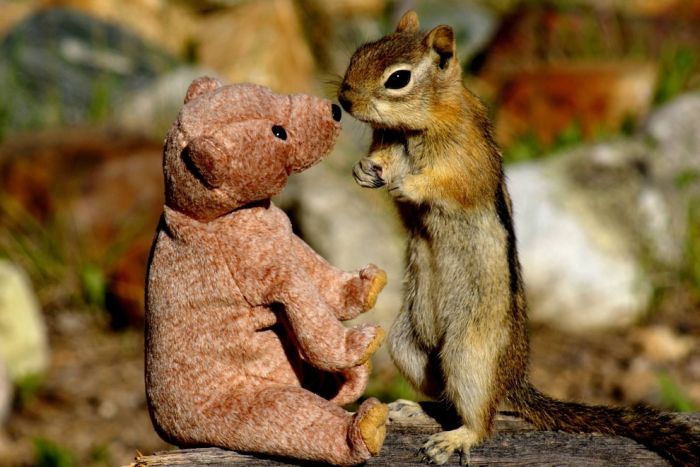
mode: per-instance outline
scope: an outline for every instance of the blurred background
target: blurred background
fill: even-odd
[[[148,251],[163,202],[161,154],[163,137],[176,115],[190,80],[205,73],[229,82],[255,81],[279,92],[306,92],[333,98],[350,56],[357,46],[391,31],[404,10],[415,7],[425,30],[445,22],[455,29],[466,84],[488,104],[506,163],[532,320],[532,378],[537,386],[554,396],[608,404],[649,403],[668,410],[689,411],[700,408],[700,7],[699,0],[407,1],[373,0],[180,0],[0,0],[0,465],[125,465],[137,454],[171,448],[154,433],[146,409],[143,378],[143,285]],[[389,327],[401,303],[404,236],[386,191],[361,189],[351,180],[351,166],[366,152],[371,132],[345,114],[344,129],[333,154],[321,164],[293,178],[278,202],[287,211],[300,235],[334,264],[352,270],[372,261],[388,271],[390,281],[375,310],[362,318]],[[367,392],[388,401],[400,397],[417,397],[395,372],[384,350],[375,357],[375,375]]]

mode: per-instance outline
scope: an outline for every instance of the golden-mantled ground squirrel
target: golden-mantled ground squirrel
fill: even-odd
[[[467,456],[470,447],[489,437],[498,405],[504,402],[539,429],[573,432],[593,432],[630,437],[678,465],[697,465],[700,460],[700,437],[690,427],[648,407],[613,408],[558,401],[539,392],[528,381],[528,359],[527,310],[511,214],[511,203],[503,174],[501,154],[493,139],[485,106],[463,86],[452,29],[442,24],[426,34],[420,32],[416,12],[409,11],[402,17],[395,32],[359,48],[352,57],[339,91],[339,101],[346,111],[374,128],[369,155],[356,164],[353,174],[360,185],[374,188],[387,185],[409,234],[404,305],[388,337],[389,350],[397,367],[413,386],[432,398],[448,400],[464,423],[460,428],[432,435],[422,449],[431,462],[445,463],[456,449]]]

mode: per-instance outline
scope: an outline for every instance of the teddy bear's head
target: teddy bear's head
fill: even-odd
[[[222,85],[217,79],[202,77],[192,83],[187,92],[184,106],[166,139],[164,153],[164,166],[167,206],[201,221],[208,221],[250,203],[267,199],[277,194],[283,189],[290,174],[304,170],[317,162],[330,152],[340,128],[340,108],[326,100],[306,95],[277,95],[264,87],[250,84]]]

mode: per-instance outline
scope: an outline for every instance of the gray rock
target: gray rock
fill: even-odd
[[[210,76],[226,81],[213,71],[205,68],[192,66],[182,66],[160,76],[147,85],[127,95],[118,105],[114,119],[117,126],[132,131],[138,132],[161,139],[167,132],[182,106],[187,89],[193,80],[202,76]]]
[[[47,8],[40,10],[14,26],[0,44],[0,128],[6,130],[97,121],[109,116],[112,108],[127,92],[144,87],[157,75],[172,68],[177,63],[174,58],[163,52],[146,44],[135,35],[116,26],[67,8]]]
[[[671,235],[673,240],[664,252],[663,263],[677,266],[684,260],[683,256],[687,239],[689,212],[693,207],[700,213],[700,93],[695,92],[682,95],[658,109],[647,120],[642,136],[650,145],[649,165],[651,174],[666,200],[667,212],[667,221],[664,227]]]
[[[43,373],[48,368],[49,360],[49,351],[47,333],[39,305],[29,281],[24,272],[12,263],[0,259],[0,359],[4,361],[9,376],[12,381],[16,382],[26,377]]]
[[[584,332],[592,329],[628,326],[633,323],[646,311],[651,295],[651,282],[640,262],[638,251],[641,240],[626,228],[631,221],[636,227],[644,222],[640,209],[646,198],[660,200],[658,194],[648,187],[642,187],[620,159],[631,149],[627,144],[581,148],[547,161],[518,164],[507,168],[510,190],[514,206],[514,220],[531,319],[570,331]],[[588,175],[583,167],[589,167]]]

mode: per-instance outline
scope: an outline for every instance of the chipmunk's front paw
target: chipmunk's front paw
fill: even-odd
[[[387,283],[387,275],[383,270],[372,264],[371,264],[360,271],[360,277],[365,282],[367,292],[363,303],[362,310],[363,312],[372,309],[375,305],[379,294]]]
[[[356,181],[360,186],[370,188],[378,188],[386,184],[386,181],[382,178],[383,172],[383,168],[369,157],[365,157],[356,163],[353,169],[353,175]]]
[[[418,191],[416,185],[416,180],[415,175],[396,175],[388,182],[388,192],[395,200],[403,202],[412,202],[417,203],[421,201],[417,195]]]
[[[441,465],[446,463],[455,451],[460,452],[460,466],[468,465],[469,459],[470,448],[478,442],[478,438],[472,430],[463,426],[457,429],[438,433],[431,436],[421,449],[424,459],[430,463]]]

